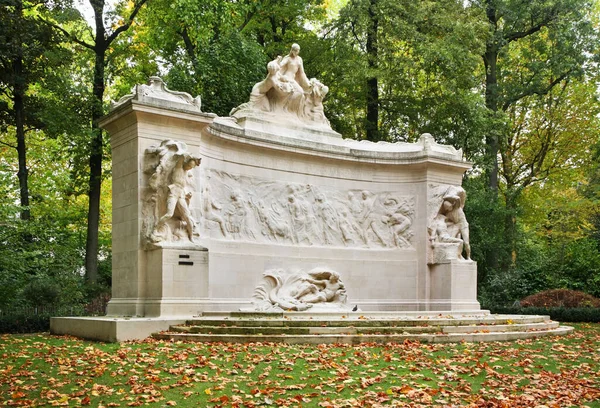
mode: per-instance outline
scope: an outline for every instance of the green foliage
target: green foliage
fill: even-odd
[[[571,289],[584,291],[595,296],[600,297],[600,252],[595,241],[589,238],[583,238],[578,240],[570,242],[557,257],[554,267],[554,287],[565,287]]]
[[[548,315],[553,320],[563,322],[579,322],[596,323],[600,322],[600,309],[587,307],[581,308],[556,308],[534,307],[510,307],[484,304],[482,307],[490,310],[491,313],[499,314],[542,315]]]
[[[465,215],[469,221],[470,233],[470,240],[472,244],[472,259],[478,262],[478,281],[480,286],[500,269],[500,265],[494,261],[498,259],[505,259],[510,256],[510,250],[505,240],[504,220],[509,214],[504,206],[496,200],[494,192],[487,188],[485,179],[479,175],[465,178],[463,185],[467,193],[467,204],[465,208]]]
[[[527,297],[521,300],[520,305],[524,307],[557,307],[576,308],[589,307],[600,308],[600,299],[581,291],[578,291],[566,289],[553,289],[551,290],[543,291]]]
[[[227,116],[232,108],[246,102],[253,85],[264,78],[267,60],[261,47],[256,43],[245,38],[239,32],[233,32],[228,35],[220,37],[203,48],[202,53],[197,56],[194,69],[195,75],[191,78],[188,72],[190,68],[180,64],[174,64],[165,78],[173,89],[180,89],[189,90],[193,94],[202,95],[203,107],[204,111],[216,113],[220,115]]]
[[[53,313],[32,314],[28,313],[21,313],[17,314],[4,314],[0,315],[0,333],[32,333],[45,332],[49,331],[50,325],[50,319]]]
[[[473,91],[479,79],[472,73],[477,70],[483,46],[482,35],[485,28],[461,2],[451,0],[430,2],[351,0],[342,10],[326,38],[332,41],[332,58],[329,69],[323,71],[325,82],[331,85],[331,95],[326,106],[333,125],[346,137],[365,139],[366,79],[372,76],[377,78],[380,90],[379,104],[380,114],[379,128],[386,140],[414,140],[423,132],[434,133],[438,139],[464,148],[471,154],[481,147],[473,142],[481,137],[485,111],[482,97]],[[367,33],[375,20],[377,24],[377,55],[369,55],[367,48]],[[376,59],[376,63],[369,63],[370,59]]]

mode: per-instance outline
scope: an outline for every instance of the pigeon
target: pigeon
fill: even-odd
[[[352,310],[354,312],[358,310],[358,306],[356,304]]]

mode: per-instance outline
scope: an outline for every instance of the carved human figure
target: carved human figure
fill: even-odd
[[[430,227],[430,234],[432,242],[453,243],[458,243],[458,258],[462,259],[463,249],[467,260],[470,260],[471,252],[469,238],[469,225],[466,219],[463,209],[466,198],[466,194],[463,188],[457,187],[450,187],[444,196],[442,204]]]
[[[292,225],[294,242],[297,243],[301,243],[305,242],[310,245],[313,243],[310,236],[309,231],[310,230],[308,209],[303,200],[299,200],[293,193],[288,196],[288,209],[291,216]]]
[[[261,112],[260,118],[277,121],[290,120],[322,128],[331,129],[329,122],[325,116],[322,102],[330,89],[315,78],[309,80],[304,70],[302,58],[299,56],[300,48],[298,44],[293,44],[288,55],[282,58],[281,56],[267,64],[267,77],[262,81],[255,84],[252,90],[249,101],[235,108],[230,112],[230,116],[239,118]],[[274,114],[270,116],[264,114],[265,111]]]
[[[241,111],[245,109],[265,111],[271,111],[276,109],[276,105],[272,102],[275,100],[288,98],[293,92],[289,85],[287,87],[282,85],[279,74],[280,66],[278,60],[272,60],[267,65],[267,77],[262,81],[255,84],[252,89],[249,102],[243,104],[233,109],[230,113],[231,116],[234,116],[236,112]],[[267,94],[271,93],[271,99]]]
[[[339,212],[340,215],[339,220],[339,224],[342,237],[343,241],[345,245],[352,244],[356,243],[355,236],[356,235],[360,236],[360,228],[358,228],[351,218],[348,212],[345,208],[341,208]]]
[[[297,295],[297,299],[307,303],[311,303],[332,302],[338,300],[344,301],[346,296],[344,285],[340,280],[340,275],[336,272],[332,271],[325,275],[322,273],[312,275],[303,279],[304,281],[310,284],[309,289]]]
[[[166,211],[160,218],[156,224],[152,235],[156,241],[160,241],[164,235],[161,231],[169,220],[175,217],[175,216],[183,222],[189,240],[193,242],[195,222],[191,214],[189,206],[192,195],[191,170],[200,164],[201,159],[188,153],[176,152],[170,156],[170,166],[163,162],[157,169],[157,173],[167,170],[166,178],[168,191],[166,201]],[[169,150],[173,145],[169,145]]]
[[[216,202],[211,195],[210,188],[207,180],[206,184],[204,185],[201,193],[202,201],[202,208],[204,219],[207,221],[211,221],[217,223],[223,236],[227,237],[227,233],[224,219],[217,213],[223,209],[221,205]]]
[[[365,245],[368,243],[368,239],[365,233],[363,226],[364,221],[366,217],[368,209],[365,208],[366,202],[363,198],[367,192],[361,192],[360,198],[356,196],[353,192],[348,192],[348,204],[350,212],[352,216],[354,226],[356,231],[361,239]]]
[[[235,238],[254,238],[254,234],[247,224],[248,218],[248,210],[240,191],[235,190],[231,192],[230,197],[231,202],[228,212],[228,229]]]
[[[291,83],[296,92],[303,93],[312,86],[304,71],[303,62],[302,58],[299,56],[300,48],[298,44],[294,43],[291,47],[289,54],[282,59],[279,60],[281,81]]]
[[[322,236],[324,244],[329,245],[333,244],[339,240],[335,239],[340,236],[340,228],[337,213],[331,204],[330,204],[322,193],[318,193],[315,197],[315,210],[321,225]]]
[[[389,246],[390,243],[389,228],[387,224],[387,220],[381,212],[374,211],[375,204],[377,199],[377,195],[365,190],[361,192],[360,204],[361,212],[359,222],[362,229],[362,234],[366,242],[369,242],[370,238],[374,238],[384,247]]]
[[[266,206],[263,200],[259,200],[254,206],[256,210],[258,219],[262,225],[262,234],[277,241],[284,240],[290,238],[290,227],[286,224],[282,215],[282,210],[277,207],[278,203],[274,202],[272,203],[270,209]]]
[[[400,248],[409,247],[410,232],[408,230],[412,223],[411,219],[403,213],[403,209],[396,198],[389,198],[383,203],[386,209],[385,212],[384,221],[389,227],[392,234],[393,244]]]
[[[402,248],[410,246],[410,242],[407,240],[411,237],[405,234],[411,225],[412,221],[400,211],[396,211],[388,217],[388,221],[387,221],[391,228],[395,242],[396,246]]]

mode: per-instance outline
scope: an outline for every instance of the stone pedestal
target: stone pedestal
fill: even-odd
[[[223,119],[200,111],[200,100],[168,89],[155,77],[149,86],[138,86],[134,94],[123,99],[99,124],[110,133],[113,164],[113,294],[107,313],[116,334],[127,321],[122,316],[160,319],[163,325],[182,317],[213,311],[233,311],[253,306],[252,299],[266,271],[277,270],[276,276],[306,276],[304,272],[317,271],[311,296],[328,298],[327,276],[339,276],[348,304],[366,311],[480,311],[476,296],[476,263],[453,260],[443,264],[445,258],[459,256],[456,244],[437,260],[431,251],[432,221],[437,217],[437,236],[456,235],[451,227],[467,227],[466,221],[454,216],[454,225],[446,225],[440,217],[444,215],[449,224],[452,215],[441,210],[442,202],[454,199],[449,190],[459,185],[470,163],[463,161],[462,151],[436,143],[431,135],[423,135],[417,143],[376,143],[343,139],[336,132],[280,122],[267,124],[255,119],[227,117]],[[85,327],[92,334],[94,322],[80,321]],[[54,327],[74,324],[54,321]]]
[[[179,100],[155,81],[151,97],[140,91],[132,98],[123,100],[100,124],[110,132],[113,152],[113,296],[107,313],[112,316],[175,316],[210,311],[230,311],[250,307],[254,291],[266,272],[276,269],[281,276],[318,269],[337,272],[344,285],[349,303],[367,311],[412,311],[480,309],[476,299],[476,264],[428,265],[430,234],[427,229],[440,208],[440,197],[452,186],[460,185],[463,173],[470,166],[454,148],[437,144],[430,135],[424,135],[418,143],[374,143],[342,139],[308,127],[301,129],[290,125],[248,126],[248,120],[216,117],[200,112],[198,104]],[[191,184],[186,200],[190,215],[187,221],[174,215],[164,242],[154,242],[172,182],[170,173],[179,163],[174,161],[178,154],[200,157],[200,165],[183,173]],[[193,236],[182,226],[194,219]],[[164,94],[178,101],[155,102]]]
[[[145,316],[149,317],[168,316],[189,316],[196,315],[202,310],[198,302],[208,297],[208,250],[204,248],[156,248],[146,251],[146,269],[144,285],[145,289],[145,297],[139,301],[144,305]],[[117,299],[109,304],[108,315],[118,315],[121,308]]]
[[[477,298],[477,270],[476,263],[472,261],[457,260],[453,260],[445,263],[430,265],[430,310],[446,310],[450,311],[465,310],[476,310],[480,308]]]

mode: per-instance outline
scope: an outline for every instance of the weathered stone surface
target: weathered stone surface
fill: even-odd
[[[110,315],[169,316],[206,311],[230,311],[242,308],[317,309],[354,308],[367,311],[477,310],[475,263],[468,260],[468,224],[464,218],[464,191],[460,187],[463,173],[470,167],[458,149],[437,144],[431,135],[425,133],[417,143],[376,143],[339,138],[331,129],[321,110],[321,100],[307,101],[313,91],[325,97],[327,87],[302,75],[302,62],[294,51],[268,68],[276,74],[256,85],[249,103],[234,111],[234,117],[218,118],[200,111],[199,99],[170,90],[157,78],[152,78],[149,85],[138,86],[133,95],[123,98],[102,124],[110,132],[115,168],[113,175],[114,248],[113,257],[113,298],[109,306]],[[262,296],[263,306],[252,294],[267,282],[277,282],[276,276],[295,285],[272,284],[275,296]],[[326,291],[329,279],[335,273],[343,284],[343,295],[332,302]],[[308,284],[309,274],[317,268],[328,274]],[[283,95],[271,90],[278,86],[291,88]],[[469,283],[464,290],[459,287],[468,275]],[[299,296],[305,286],[309,292]],[[451,290],[443,287],[449,281]]]

